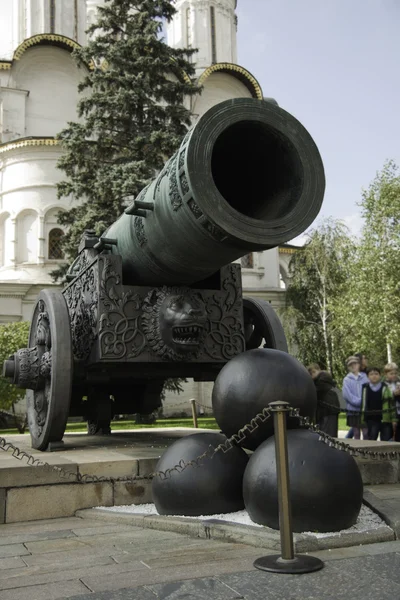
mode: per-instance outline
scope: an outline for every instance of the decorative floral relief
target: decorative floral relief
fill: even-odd
[[[135,233],[140,246],[142,247],[147,243],[147,239],[144,228],[144,221],[142,217],[135,217],[134,224]]]
[[[145,334],[140,330],[141,300],[140,295],[127,291],[123,291],[121,284],[120,277],[111,260],[101,256],[102,269],[100,280],[100,299],[103,311],[100,317],[99,330],[100,349],[102,358],[120,359],[124,358],[129,359],[137,357],[146,346]]]
[[[185,172],[183,172],[180,177],[180,180],[183,197],[184,196],[190,191],[189,185]]]
[[[197,219],[198,219],[203,216],[203,213],[200,208],[194,200],[195,199],[191,199],[188,201],[188,205],[191,211]]]
[[[220,294],[214,294],[208,297],[206,307],[209,327],[205,343],[205,352],[213,359],[223,359],[228,360],[245,350],[245,341],[243,329],[242,314],[241,285],[238,274],[238,270],[231,264],[228,268],[228,274],[224,279],[222,283],[222,289],[225,293],[221,300]]]
[[[79,361],[87,360],[97,336],[98,303],[97,280],[98,265],[96,261],[91,267],[81,273],[63,292],[69,311],[73,354],[75,359]]]
[[[178,210],[182,205],[182,199],[179,191],[178,184],[176,168],[177,166],[177,159],[175,158],[171,166],[170,176],[169,180],[170,184],[169,191],[169,199],[171,203],[172,207],[174,211]]]

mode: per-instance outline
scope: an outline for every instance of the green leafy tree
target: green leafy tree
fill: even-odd
[[[19,348],[27,347],[28,342],[29,326],[29,322],[14,322],[4,325],[0,325],[0,365],[14,353]],[[15,415],[14,404],[24,398],[25,394],[25,390],[17,387],[15,385],[8,383],[6,379],[0,376],[0,411],[6,414],[11,409],[17,426],[20,432],[23,432],[26,426],[26,421],[25,417],[19,418]]]
[[[58,135],[65,151],[58,165],[66,177],[58,186],[58,195],[71,197],[81,202],[59,216],[59,223],[69,227],[62,243],[68,260],[75,257],[80,237],[85,229],[93,229],[100,235],[119,217],[124,207],[124,197],[138,194],[162,167],[165,161],[176,151],[191,121],[191,113],[183,102],[201,90],[193,81],[195,73],[194,66],[190,59],[195,49],[175,49],[168,46],[162,38],[163,22],[171,20],[176,11],[171,0],[106,0],[104,5],[98,7],[98,20],[88,30],[90,37],[87,46],[73,51],[78,63],[92,66],[79,85],[78,122],[72,122]],[[62,275],[62,270],[52,273],[56,278]]]
[[[348,341],[341,326],[337,308],[349,284],[349,265],[354,249],[348,230],[342,222],[332,219],[327,219],[319,227],[308,232],[308,240],[302,248],[294,254],[289,266],[290,282],[286,296],[286,309],[283,314],[289,340],[292,350],[304,364],[316,362],[324,368],[330,371],[337,377],[343,376],[344,357],[348,351]]]
[[[364,224],[360,241],[352,264],[351,283],[343,303],[342,318],[354,341],[354,346],[368,353],[370,360],[381,364],[398,358],[400,346],[400,276],[397,268],[400,263],[400,170],[393,161],[387,161],[363,195],[360,203]]]

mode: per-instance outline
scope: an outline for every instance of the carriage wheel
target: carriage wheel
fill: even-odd
[[[42,290],[35,308],[29,334],[29,348],[19,350],[4,364],[4,375],[10,379],[21,388],[27,389],[27,409],[29,426],[33,448],[45,451],[50,443],[61,441],[64,435],[70,407],[73,361],[70,325],[67,306],[61,292],[52,290]]]
[[[70,408],[73,360],[71,334],[68,310],[64,297],[60,291],[44,290],[40,293],[33,317],[29,337],[29,347],[36,345],[41,355],[40,374],[42,381],[40,388],[32,391],[28,396],[28,419],[32,442],[32,447],[41,450],[45,450],[49,443],[61,441],[65,431]]]
[[[284,331],[281,323],[270,303],[264,300],[251,298],[243,298],[243,304],[246,346],[246,350],[258,348],[264,342],[263,347],[280,350],[288,353],[288,347]]]

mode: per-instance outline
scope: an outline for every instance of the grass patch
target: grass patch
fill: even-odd
[[[350,428],[347,426],[346,421],[347,417],[346,414],[341,414],[339,415],[338,428],[339,430],[348,431]]]
[[[156,421],[152,424],[137,424],[134,420],[118,421],[112,421],[111,426],[112,430],[120,430],[158,428],[185,427],[193,428],[193,420],[189,418],[183,418],[179,419],[161,419]],[[198,424],[199,428],[210,429],[220,429],[213,417],[198,417]],[[79,432],[86,431],[86,423],[68,423],[66,431],[69,432]]]
[[[161,419],[152,424],[136,424],[134,420],[113,421],[111,425],[112,431],[120,430],[158,428],[168,428],[175,427],[179,428],[184,427],[189,428],[193,428],[193,422],[191,418],[181,418],[177,419]],[[221,430],[213,417],[198,417],[198,427],[204,429]],[[86,432],[87,430],[85,422],[72,422],[67,424],[66,432],[72,433],[77,432]],[[339,422],[338,429],[346,431],[350,428],[346,424],[346,415],[342,414],[339,417]],[[13,428],[9,429],[0,430],[0,436],[13,435],[18,434],[18,430]],[[29,433],[29,430],[24,433]]]
[[[16,435],[20,433],[18,431],[15,427],[15,429],[0,429],[0,436],[12,435]],[[25,431],[26,434],[30,432],[29,431]]]
[[[158,428],[184,427],[193,428],[193,420],[189,418],[182,418],[178,419],[161,419],[152,424],[137,424],[134,420],[114,421],[111,424],[111,429],[115,431],[120,430]],[[221,430],[213,417],[198,417],[198,424],[199,428],[206,429]],[[87,432],[86,422],[72,422],[67,424],[66,431],[70,433]],[[18,434],[18,430],[13,428],[9,429],[0,430],[0,436],[13,435]],[[29,434],[29,431],[24,432]]]

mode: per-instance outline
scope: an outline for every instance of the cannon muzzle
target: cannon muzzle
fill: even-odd
[[[296,237],[309,227],[319,212],[323,198],[325,182],[322,160],[314,141],[301,123],[283,109],[269,102],[243,98],[223,102],[210,109],[187,134],[175,156],[171,158],[156,179],[146,187],[103,236],[117,240],[111,251],[122,256],[124,284],[158,285],[191,285],[205,280],[223,266],[250,252],[270,249]]]

